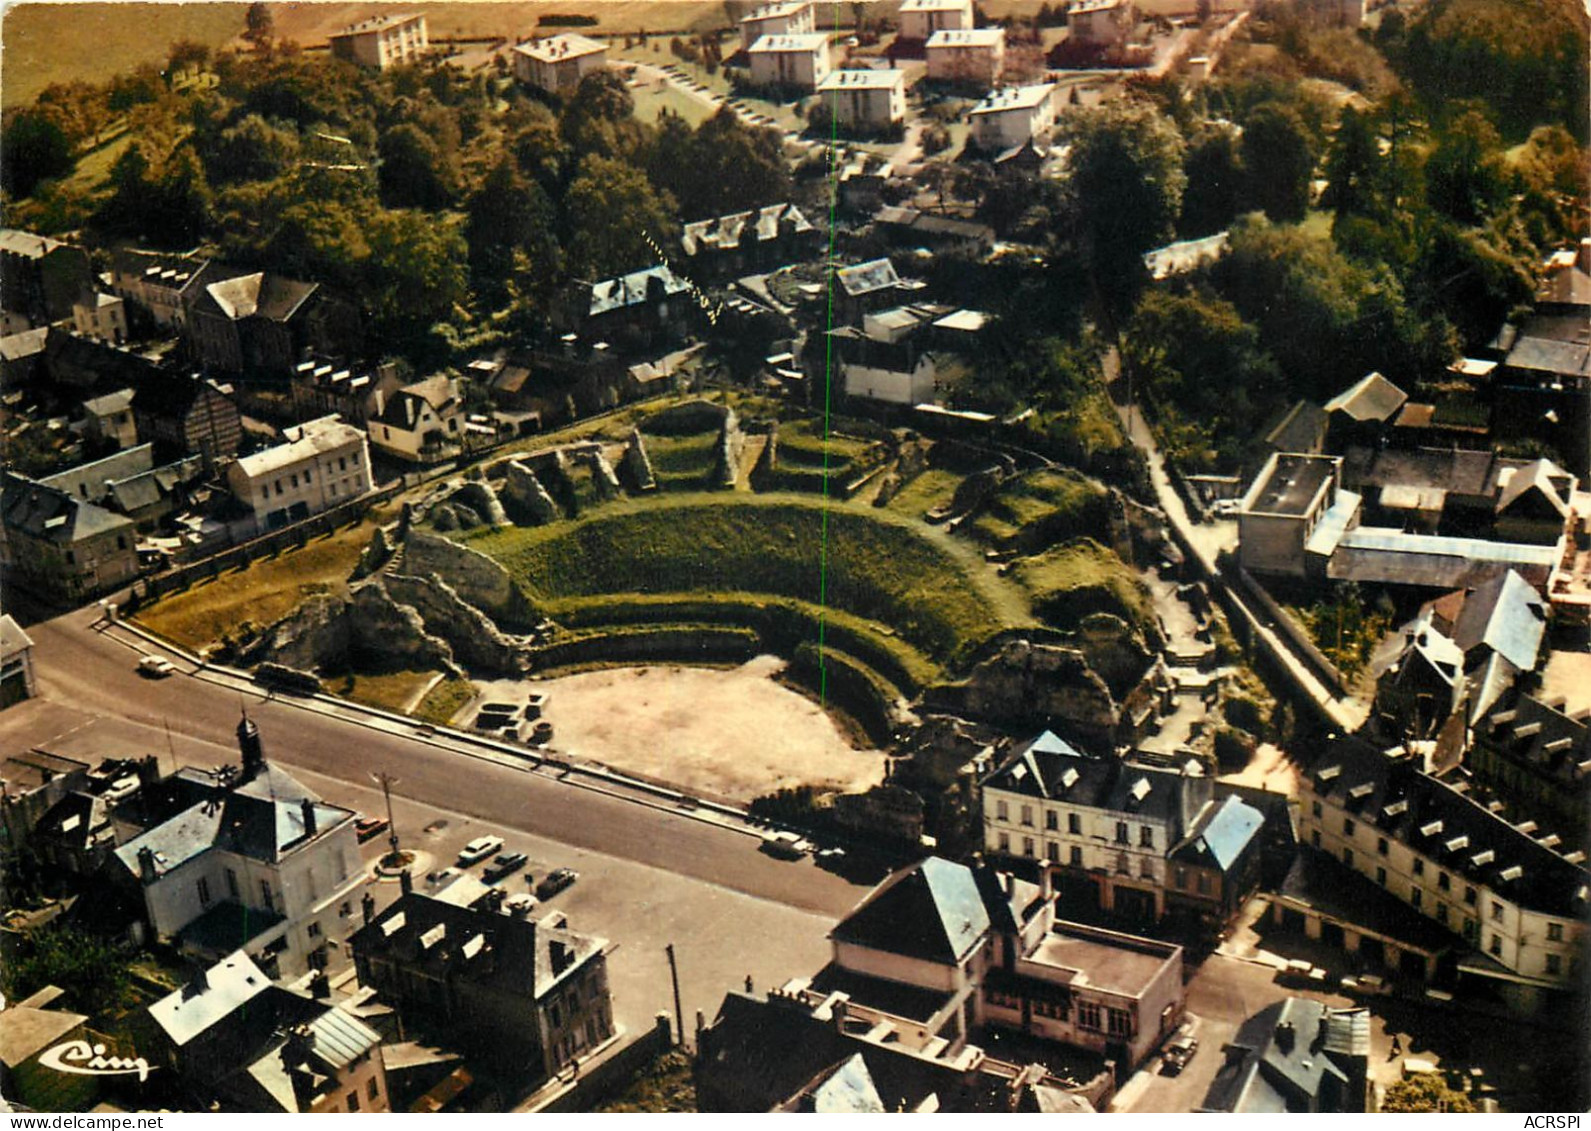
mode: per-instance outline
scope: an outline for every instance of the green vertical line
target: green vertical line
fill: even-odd
[[[827,601],[827,547],[830,498],[830,434],[833,364],[834,295],[835,272],[833,264],[837,221],[837,116],[832,101],[829,112],[831,129],[828,155],[829,201],[829,236],[826,267],[826,297],[827,301],[823,415],[823,457],[822,502],[820,521],[820,551],[818,657],[820,701],[827,706],[826,635]],[[838,30],[840,14],[840,0],[835,0],[833,7],[833,25]]]

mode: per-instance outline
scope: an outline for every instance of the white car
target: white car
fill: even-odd
[[[467,867],[487,858],[500,851],[505,843],[500,836],[482,836],[471,841],[459,852],[456,863],[460,866]]]
[[[153,655],[143,655],[140,659],[138,665],[138,672],[156,678],[163,678],[174,673],[176,669],[173,663],[165,658]]]

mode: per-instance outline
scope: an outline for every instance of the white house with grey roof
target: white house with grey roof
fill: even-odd
[[[329,40],[332,56],[372,69],[385,70],[394,66],[414,63],[423,58],[429,47],[427,18],[420,14],[383,14],[355,23],[330,36]]]
[[[116,880],[139,894],[154,936],[192,954],[214,958],[242,948],[254,959],[271,963],[283,977],[330,963],[329,942],[341,939],[353,925],[354,906],[364,878],[352,811],[327,803],[283,771],[266,763],[257,724],[245,718],[238,729],[242,763],[208,775],[188,768],[141,792],[139,811],[150,823],[128,829],[138,814],[116,811],[120,842],[111,862]]]
[[[1180,765],[1137,762],[1085,753],[1048,731],[1018,746],[981,784],[985,850],[990,853],[1043,861],[1095,889],[1100,908],[1150,921],[1162,918],[1167,910],[1167,853],[1181,842],[1213,795],[1213,782],[1195,759]]]
[[[1219,1050],[1224,1059],[1198,1111],[1272,1116],[1290,1113],[1364,1113],[1369,1105],[1370,1014],[1366,1009],[1338,1009],[1308,998],[1290,997],[1266,1007],[1243,1022],[1231,1041]]]
[[[607,45],[574,33],[565,33],[518,44],[512,50],[513,73],[520,81],[552,94],[571,92],[587,74],[607,67]]]
[[[1465,980],[1529,1009],[1543,992],[1571,990],[1582,983],[1587,917],[1591,909],[1591,879],[1582,850],[1570,850],[1555,837],[1537,839],[1535,822],[1513,824],[1474,798],[1424,773],[1407,757],[1390,757],[1358,743],[1341,742],[1320,756],[1300,787],[1300,836],[1306,845],[1374,884],[1448,935],[1461,985]],[[1394,958],[1385,964],[1399,970],[1403,964]]]
[[[927,62],[927,76],[929,80],[967,88],[987,90],[995,85],[1004,67],[1006,43],[1004,27],[939,30],[928,38],[924,48]]]
[[[1056,122],[1056,85],[1052,83],[1010,87],[991,92],[968,113],[972,140],[985,153],[997,154],[1031,142],[1041,145],[1048,144]]]
[[[760,5],[740,20],[742,47],[748,50],[763,37],[769,35],[796,35],[813,33],[815,29],[814,14],[810,0],[782,0]]]
[[[823,105],[840,128],[849,131],[876,133],[890,130],[903,125],[906,114],[906,72],[898,69],[842,69],[831,72],[817,87]]]
[[[285,442],[235,461],[227,470],[228,485],[237,501],[253,513],[255,529],[263,533],[296,522],[368,493],[373,488],[366,434],[332,415],[284,429]]]
[[[1055,919],[1055,903],[1045,871],[1036,885],[981,864],[973,867],[931,856],[885,880],[831,931],[832,962],[811,981],[812,989],[912,1018],[927,1032],[940,1035],[954,1053],[977,1027],[994,1026],[1093,1051],[1129,1067],[1137,1067],[1180,1022],[1182,1013],[1182,952],[1179,946]]]
[[[761,36],[747,51],[750,67],[750,84],[759,88],[788,90],[808,94],[814,93],[832,69],[832,62],[829,37],[825,33],[810,32],[799,34],[773,34]]]
[[[925,41],[938,31],[970,29],[974,23],[974,0],[902,0],[899,11],[899,39]]]

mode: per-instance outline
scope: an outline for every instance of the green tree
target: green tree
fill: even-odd
[[[1072,146],[1070,174],[1065,186],[1064,207],[1093,283],[1107,330],[1114,332],[1130,312],[1147,277],[1141,256],[1171,236],[1186,182],[1183,166],[1183,141],[1171,121],[1149,107],[1118,105],[1072,115],[1068,132]]]
[[[1310,182],[1315,162],[1310,134],[1294,107],[1272,102],[1257,106],[1245,120],[1242,141],[1242,159],[1246,174],[1246,200],[1249,205],[1263,210],[1270,219],[1279,222],[1296,222],[1303,219],[1308,208]]]
[[[267,3],[262,0],[255,0],[248,8],[246,14],[246,29],[243,36],[256,44],[270,38],[274,32],[274,18]]]
[[[1432,208],[1458,223],[1468,225],[1478,223],[1501,204],[1507,193],[1501,137],[1481,110],[1471,109],[1460,115],[1441,132],[1425,168],[1426,197]]]
[[[395,208],[411,207],[432,210],[448,207],[457,188],[457,171],[451,160],[429,133],[414,123],[402,123],[381,134],[379,182],[383,204]]]
[[[468,250],[457,225],[414,210],[380,210],[367,221],[365,232],[370,251],[366,264],[366,293],[377,320],[377,332],[399,342],[415,342],[427,334],[432,324],[450,319],[467,295],[466,266]]]
[[[676,208],[668,194],[657,191],[640,170],[623,162],[595,155],[585,157],[565,199],[569,270],[579,277],[595,279],[637,269],[658,260],[652,246],[670,247],[677,235]]]
[[[257,114],[248,114],[235,125],[221,133],[216,148],[205,161],[206,172],[217,185],[241,181],[271,179],[283,173],[299,154],[299,139],[296,131],[278,128]]]
[[[123,1009],[130,1004],[131,981],[127,967],[127,956],[115,946],[80,929],[60,924],[54,924],[23,935],[15,957],[4,964],[0,977],[7,999],[16,1000],[52,984],[65,990],[67,1004],[90,1015]]]
[[[1442,1077],[1435,1073],[1419,1073],[1400,1080],[1389,1086],[1384,1095],[1380,1110],[1389,1113],[1474,1113],[1475,1109],[1467,1094],[1450,1089]]]
[[[62,127],[48,115],[33,109],[23,109],[8,115],[0,139],[0,184],[11,198],[28,197],[42,180],[65,176],[75,165],[71,143]]]
[[[1338,218],[1348,215],[1381,215],[1384,211],[1380,197],[1379,156],[1377,141],[1371,123],[1366,116],[1349,106],[1344,108],[1339,123],[1339,127],[1326,160],[1326,190],[1321,204],[1333,210]]]
[[[1180,236],[1191,238],[1212,234],[1229,226],[1237,213],[1239,195],[1243,187],[1243,168],[1237,134],[1223,123],[1210,123],[1199,129],[1189,142],[1185,163],[1187,180],[1178,227]]]
[[[560,255],[555,233],[556,213],[552,203],[538,184],[522,176],[514,159],[506,157],[495,166],[466,206],[465,236],[477,292],[501,297],[516,269],[526,269],[534,291],[545,292],[558,271]]]
[[[634,101],[622,77],[612,70],[604,69],[589,73],[578,84],[560,118],[560,130],[568,146],[581,156],[591,154],[627,160],[636,155],[644,138],[644,131],[634,117]]]

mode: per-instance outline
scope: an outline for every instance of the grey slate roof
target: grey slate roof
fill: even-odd
[[[956,965],[983,941],[991,927],[989,915],[970,867],[932,856],[910,868],[897,872],[878,887],[830,933],[831,939],[946,965]]]
[[[1228,1048],[1228,1059],[1211,1085],[1202,1110],[1274,1114],[1286,1112],[1362,1110],[1348,1097],[1350,1078],[1348,1068],[1354,1060],[1369,1058],[1369,1018],[1365,1010],[1336,1010],[1313,1000],[1290,997],[1263,1010],[1244,1021]],[[1292,1040],[1283,1041],[1278,1031],[1286,1029]]]
[[[661,284],[664,296],[670,296],[688,291],[689,284],[675,275],[665,263],[624,275],[589,284],[589,297],[588,316],[595,316],[647,302],[651,292],[653,279]]]
[[[693,256],[704,250],[738,248],[749,230],[755,230],[758,240],[771,241],[778,237],[783,226],[796,233],[812,232],[816,229],[795,204],[786,202],[768,205],[758,210],[739,212],[684,225],[681,243],[687,256]]]
[[[1406,760],[1395,761],[1363,743],[1344,740],[1333,745],[1317,758],[1309,774],[1316,792],[1391,838],[1409,845],[1447,869],[1503,895],[1529,910],[1552,916],[1578,918],[1586,915],[1591,894],[1591,872],[1539,843],[1484,806],[1441,781],[1421,773]]]
[[[901,281],[891,261],[885,258],[839,269],[836,273],[836,278],[847,295],[854,297],[876,291],[899,286]]]
[[[886,1111],[861,1053],[856,1053],[830,1071],[805,1093],[808,1100],[800,1109],[816,1113],[882,1113]]]
[[[1377,421],[1384,422],[1390,420],[1407,400],[1407,394],[1378,372],[1371,372],[1342,393],[1328,401],[1324,408],[1327,413],[1343,412],[1357,422]]]
[[[124,531],[131,534],[134,526],[129,520],[94,504],[75,499],[61,491],[7,472],[0,494],[0,512],[7,530],[20,531],[35,538],[65,545],[106,532]]]
[[[243,950],[239,950],[211,967],[191,982],[148,1007],[148,1013],[174,1044],[181,1047],[266,991],[272,982]]]
[[[1468,595],[1455,623],[1452,637],[1467,659],[1473,662],[1475,651],[1482,647],[1501,656],[1519,670],[1528,671],[1535,667],[1546,626],[1547,604],[1540,594],[1513,570],[1508,570],[1480,586]]]
[[[1200,813],[1186,839],[1173,850],[1171,857],[1212,863],[1223,872],[1229,871],[1254,840],[1264,823],[1263,814],[1234,795],[1230,795],[1220,802],[1209,802]]]

